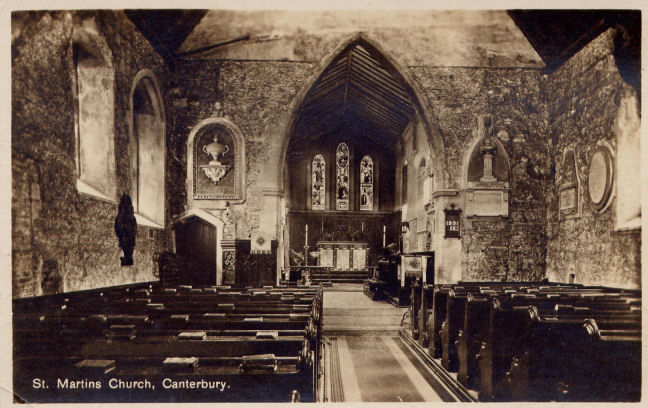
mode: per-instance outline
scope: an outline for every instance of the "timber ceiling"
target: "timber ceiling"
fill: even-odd
[[[175,66],[175,53],[187,37],[206,14],[208,10],[182,10],[178,9],[160,10],[140,10],[130,9],[124,11],[126,15],[138,28],[149,41],[155,50],[162,56],[169,66]]]
[[[298,116],[293,132],[292,145],[306,144],[325,134],[344,132],[343,136],[364,138],[387,149],[393,149],[401,135],[413,117],[415,112],[405,83],[394,67],[369,45],[359,40],[348,47],[333,60],[314,84],[304,99],[299,109]]]
[[[611,27],[623,30],[626,37],[626,44],[621,45],[634,54],[639,54],[640,46],[641,18],[641,12],[637,10],[509,10],[509,15],[545,63],[545,72],[552,72],[605,30]],[[640,55],[632,55],[630,63],[639,64]]]

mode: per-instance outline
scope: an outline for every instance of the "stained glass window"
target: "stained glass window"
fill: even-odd
[[[322,155],[319,154],[314,157],[312,165],[312,210],[325,210],[326,186],[325,180],[326,178],[326,170],[325,161]]]
[[[344,143],[340,143],[336,152],[336,210],[349,210],[349,164],[350,158],[348,146]]]
[[[361,161],[360,166],[360,210],[366,210],[370,211],[373,210],[373,191],[374,169],[373,160],[368,156],[364,156]]]

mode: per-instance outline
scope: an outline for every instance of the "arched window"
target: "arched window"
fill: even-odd
[[[336,152],[336,210],[349,210],[349,169],[350,155],[348,146],[344,143],[340,143]]]
[[[365,210],[369,211],[373,210],[373,206],[374,196],[373,192],[374,174],[374,163],[370,156],[364,156],[361,161],[360,166],[360,210]]]
[[[164,228],[165,192],[165,125],[163,104],[158,85],[153,72],[146,70],[141,70],[134,79],[131,94],[131,124],[130,128],[131,160],[131,194],[138,224],[160,228]]]
[[[322,155],[319,154],[314,157],[312,164],[311,179],[312,190],[311,194],[312,198],[312,210],[325,210],[326,196],[326,168],[325,161]]]
[[[72,48],[74,83],[73,93],[75,97],[75,115],[77,184],[77,191],[108,201],[116,202],[116,178],[114,148],[114,71],[111,53],[104,39],[84,29],[76,29],[73,35]]]

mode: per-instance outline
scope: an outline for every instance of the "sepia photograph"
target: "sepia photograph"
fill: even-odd
[[[9,81],[10,161],[7,172],[11,222],[7,238],[7,324],[4,337],[11,337],[7,372],[12,404],[87,403],[247,403],[646,402],[642,386],[642,173],[641,129],[642,13],[641,9],[517,8],[449,9],[365,6],[337,8],[239,6],[191,8],[176,1],[173,8],[17,8],[10,11]]]

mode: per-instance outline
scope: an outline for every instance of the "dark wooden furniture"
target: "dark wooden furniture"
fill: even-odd
[[[139,285],[19,300],[14,300],[14,390],[28,402],[124,402],[125,398],[132,402],[193,401],[226,402],[288,402],[295,389],[303,401],[316,400],[321,337],[322,292],[320,288],[298,286],[292,287],[246,287],[178,285],[174,287],[148,283]],[[166,377],[174,381],[226,381],[231,388],[227,393],[216,390],[189,393],[165,388],[162,383]],[[101,382],[102,390],[91,386],[80,393],[61,390],[54,386],[36,390],[32,385],[32,378],[44,379],[49,385],[57,385],[57,378],[83,379],[87,384]],[[135,379],[156,385],[156,389],[116,392],[109,390],[108,381],[112,378],[125,381]]]
[[[477,391],[481,401],[588,401],[597,402],[620,401],[639,401],[641,386],[641,292],[636,290],[542,282],[461,282],[457,284],[431,285],[414,285],[412,293],[413,316],[419,323],[407,329],[407,336],[419,340],[418,347],[427,347],[429,355],[448,371],[457,373],[456,379],[461,386]]]

